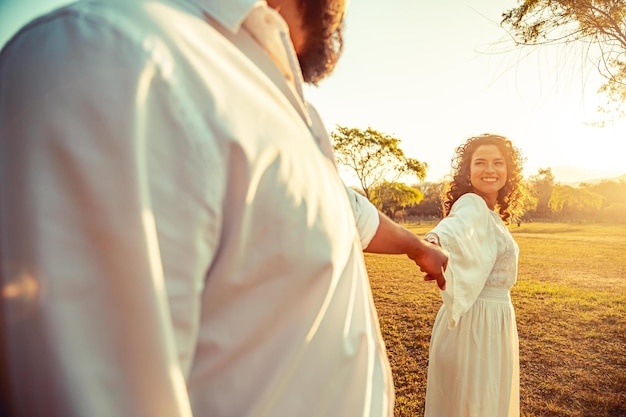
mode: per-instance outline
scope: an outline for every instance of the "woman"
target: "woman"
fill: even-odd
[[[443,303],[436,318],[431,339],[425,409],[425,417],[494,417],[519,416],[519,348],[515,316],[509,290],[516,283],[518,248],[506,226],[511,217],[513,207],[521,194],[520,188],[522,161],[520,153],[507,138],[497,135],[485,134],[469,139],[457,149],[452,161],[453,177],[443,197],[444,219],[424,238],[447,249],[451,257],[446,271],[447,289],[441,292]]]

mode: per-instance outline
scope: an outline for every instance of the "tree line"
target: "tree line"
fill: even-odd
[[[428,165],[415,159],[408,158],[400,148],[400,140],[369,127],[365,130],[338,126],[331,134],[335,155],[339,167],[356,177],[360,185],[356,190],[364,195],[385,214],[397,221],[414,221],[442,218],[441,196],[446,182],[424,182]],[[524,193],[514,214],[514,222],[543,221],[565,221],[626,223],[626,175],[617,179],[571,185],[558,183],[549,168],[542,168],[523,182]]]

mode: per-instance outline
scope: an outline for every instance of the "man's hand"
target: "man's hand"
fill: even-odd
[[[413,250],[407,251],[407,256],[415,262],[419,266],[421,271],[426,273],[424,280],[427,281],[437,281],[438,287],[442,290],[446,290],[446,281],[444,273],[448,263],[448,254],[441,248],[437,245],[430,243],[420,239]]]

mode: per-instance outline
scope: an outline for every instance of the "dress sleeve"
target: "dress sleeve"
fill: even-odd
[[[446,307],[449,328],[455,327],[459,319],[473,304],[482,290],[493,267],[496,259],[497,250],[494,238],[490,232],[490,221],[489,210],[483,199],[475,194],[469,193],[459,198],[453,206],[450,214],[437,225],[430,233],[434,233],[439,237],[440,245],[450,254],[449,263],[445,273],[447,284],[446,290],[441,292],[442,298]]]

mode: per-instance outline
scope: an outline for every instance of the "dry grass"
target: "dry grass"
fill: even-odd
[[[535,224],[510,227],[520,247],[519,278],[512,292],[520,337],[521,417],[626,417],[626,225],[610,226],[567,224]],[[396,389],[395,417],[415,417],[423,415],[430,334],[435,315],[441,303],[435,284],[423,282],[418,268],[406,257],[371,255],[367,254],[366,259],[383,333],[389,352]],[[420,235],[429,230],[432,224],[408,227]]]

